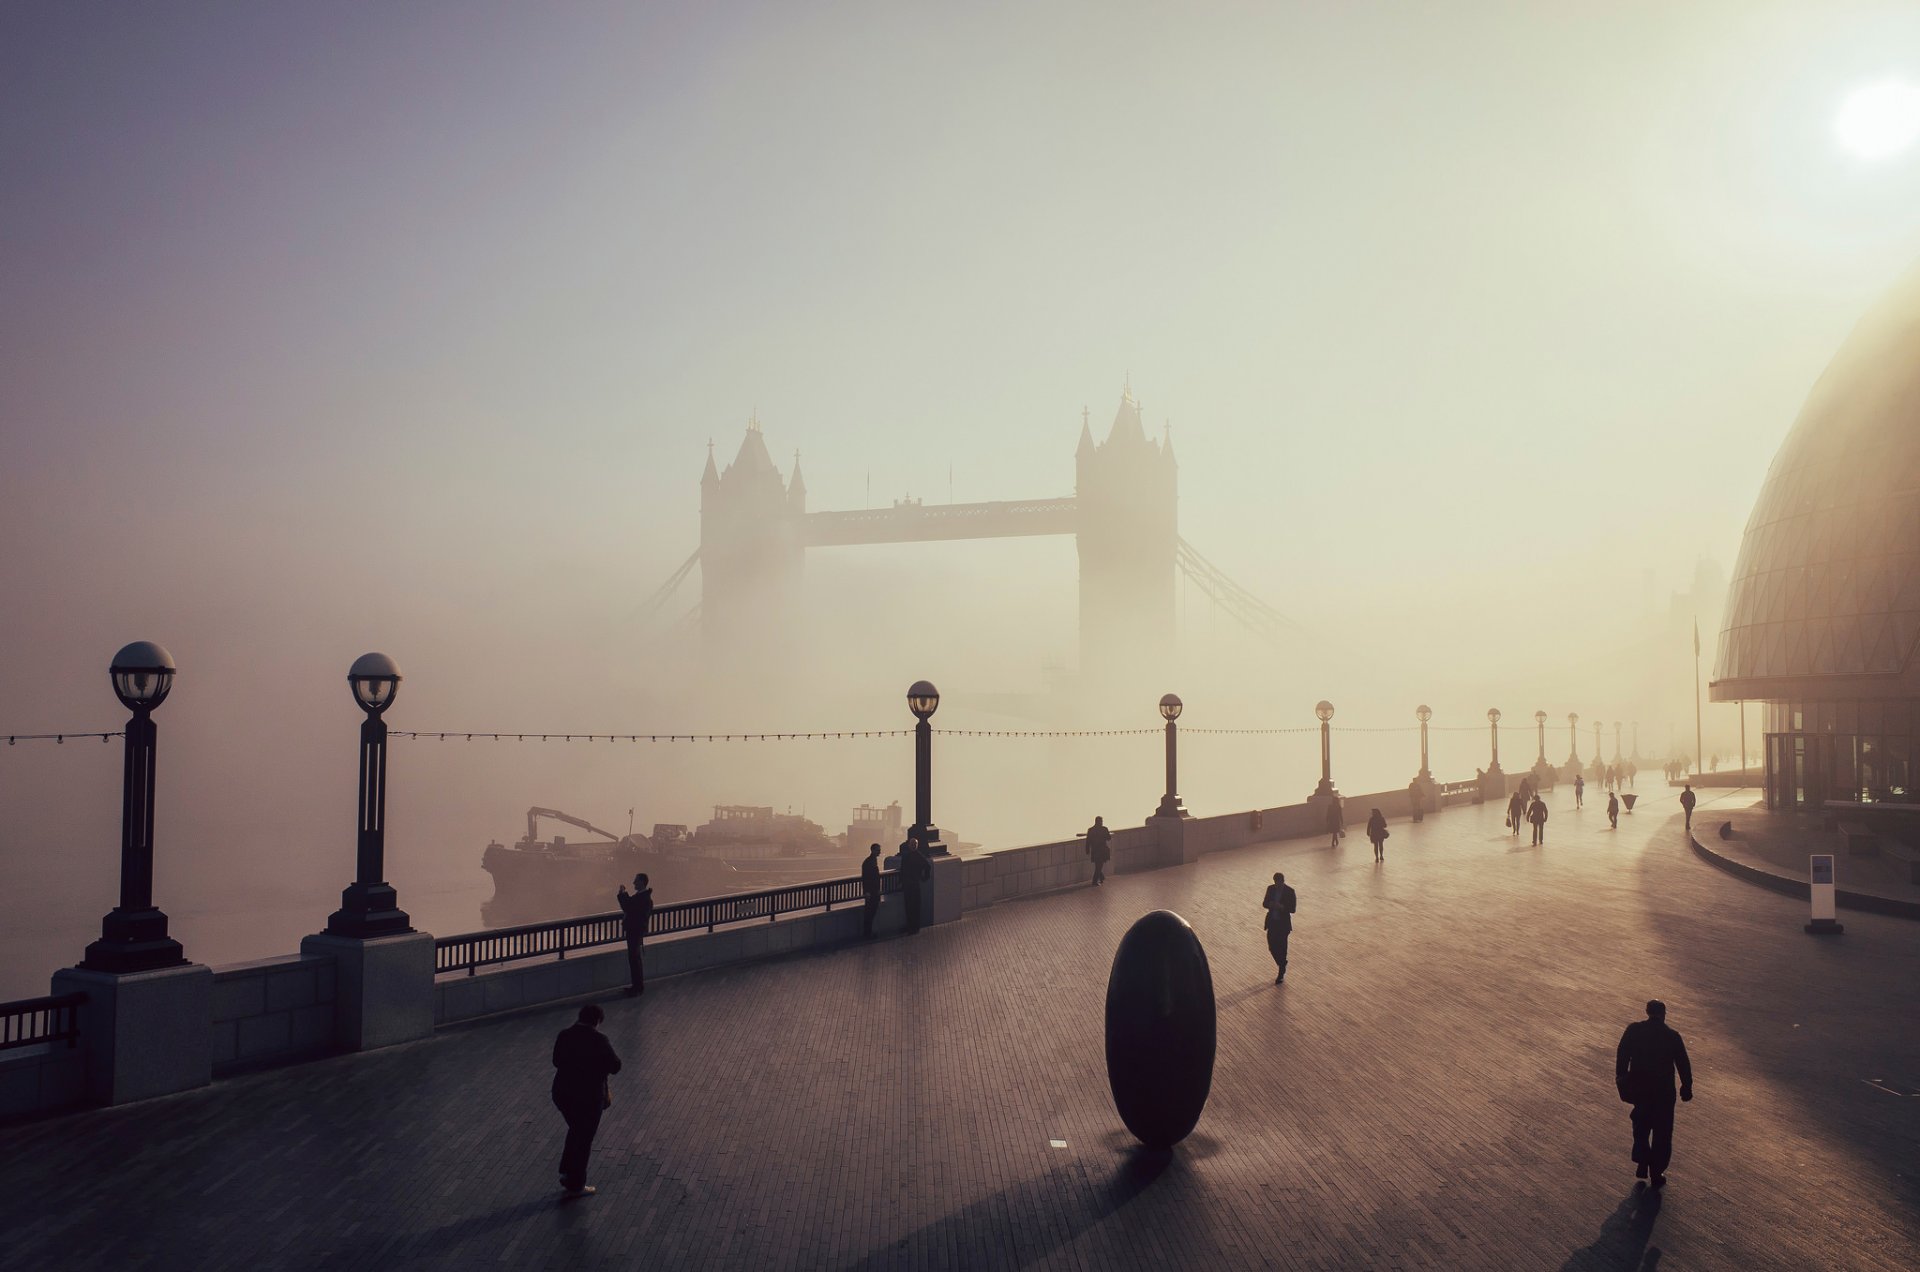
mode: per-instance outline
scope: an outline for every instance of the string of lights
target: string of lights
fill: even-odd
[[[11,746],[23,741],[40,741],[51,740],[61,744],[70,739],[100,738],[104,743],[115,737],[124,737],[124,731],[43,733],[35,734],[7,734],[7,744]]]

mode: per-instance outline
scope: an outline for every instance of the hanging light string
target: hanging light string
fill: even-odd
[[[90,732],[41,733],[37,734],[7,734],[7,742],[10,746],[23,741],[40,741],[51,740],[61,744],[70,739],[100,738],[104,743],[112,738],[125,736],[123,731]]]
[[[388,737],[421,740],[575,742],[715,743],[879,739],[913,736],[913,728],[778,732],[608,734],[547,732],[391,730]],[[1113,729],[1031,730],[932,728],[932,734],[947,737],[1042,739],[1121,737],[1160,735],[1165,727],[1161,726]],[[1179,730],[1182,735],[1251,736],[1299,735],[1319,733],[1319,726],[1256,728],[1182,726]],[[1419,725],[1370,727],[1330,725],[1332,732],[1351,733],[1417,733]],[[1480,732],[1486,725],[1428,726],[1434,731]]]

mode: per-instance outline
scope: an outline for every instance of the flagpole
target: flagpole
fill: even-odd
[[[1695,770],[1697,774],[1705,771],[1705,759],[1702,739],[1703,735],[1702,726],[1699,661],[1700,649],[1700,639],[1697,619],[1696,615],[1694,627],[1696,721],[1696,743]]]

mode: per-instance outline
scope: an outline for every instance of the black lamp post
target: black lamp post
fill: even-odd
[[[1617,721],[1613,725],[1615,732],[1615,748],[1614,761],[1617,766],[1622,761],[1621,737],[1622,723]]]
[[[1538,754],[1536,764],[1538,768],[1545,768],[1547,764],[1545,757],[1544,726],[1547,719],[1547,713],[1543,710],[1537,710],[1534,717],[1536,721],[1538,734]]]
[[[1177,773],[1177,720],[1183,709],[1183,702],[1176,694],[1168,693],[1159,702],[1159,712],[1166,722],[1165,771],[1165,792],[1155,815],[1163,817],[1186,817],[1178,792]]]
[[[1595,721],[1593,726],[1595,733],[1594,756],[1594,763],[1596,771],[1604,765],[1603,732],[1603,722]]]
[[[1578,740],[1577,726],[1579,718],[1577,713],[1569,713],[1567,719],[1570,730],[1570,752],[1568,766],[1575,771],[1581,766],[1577,752]]]
[[[1432,715],[1431,708],[1424,703],[1416,708],[1415,714],[1420,726],[1420,744],[1421,760],[1418,778],[1423,781],[1431,780],[1429,759],[1428,724]]]
[[[1336,712],[1333,706],[1328,700],[1322,700],[1316,704],[1315,713],[1320,723],[1322,773],[1315,795],[1329,795],[1333,790],[1330,773],[1330,721]]]
[[[392,936],[413,931],[408,914],[398,908],[396,890],[384,880],[384,824],[387,728],[381,715],[396,697],[401,674],[394,660],[382,653],[368,653],[355,660],[347,676],[356,702],[366,714],[361,730],[358,794],[358,832],[356,881],[343,891],[342,907],[328,918],[327,934],[357,938]]]
[[[947,853],[947,847],[939,842],[939,833],[931,818],[931,730],[929,719],[937,709],[940,699],[938,691],[931,682],[922,680],[914,683],[907,692],[908,703],[918,722],[916,726],[916,820],[909,833],[920,842],[922,849],[929,853]]]
[[[1491,760],[1488,773],[1496,773],[1501,772],[1498,755],[1498,725],[1502,714],[1498,708],[1490,708],[1486,714],[1490,724],[1491,742]]]
[[[185,964],[182,945],[167,934],[167,916],[152,904],[156,729],[150,713],[166,699],[177,669],[169,653],[155,643],[142,641],[127,645],[116,654],[110,667],[111,682],[120,702],[133,712],[125,731],[120,902],[102,921],[102,937],[87,947],[81,969],[126,974]]]

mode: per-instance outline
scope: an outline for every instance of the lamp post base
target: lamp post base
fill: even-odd
[[[186,963],[182,945],[167,934],[167,916],[157,909],[126,911],[117,907],[102,920],[102,937],[88,946],[79,967],[86,970],[122,974],[180,966]]]
[[[924,852],[930,855],[949,855],[949,847],[940,841],[940,832],[936,826],[923,826],[916,824],[908,832],[908,837],[918,839]]]
[[[1163,797],[1155,811],[1149,816],[1156,817],[1170,817],[1181,818],[1190,816],[1179,796],[1172,794],[1168,794]]]
[[[390,884],[382,883],[366,885],[357,883],[344,890],[342,907],[328,918],[325,934],[363,939],[399,935],[413,931],[408,914],[397,907],[397,891]]]

